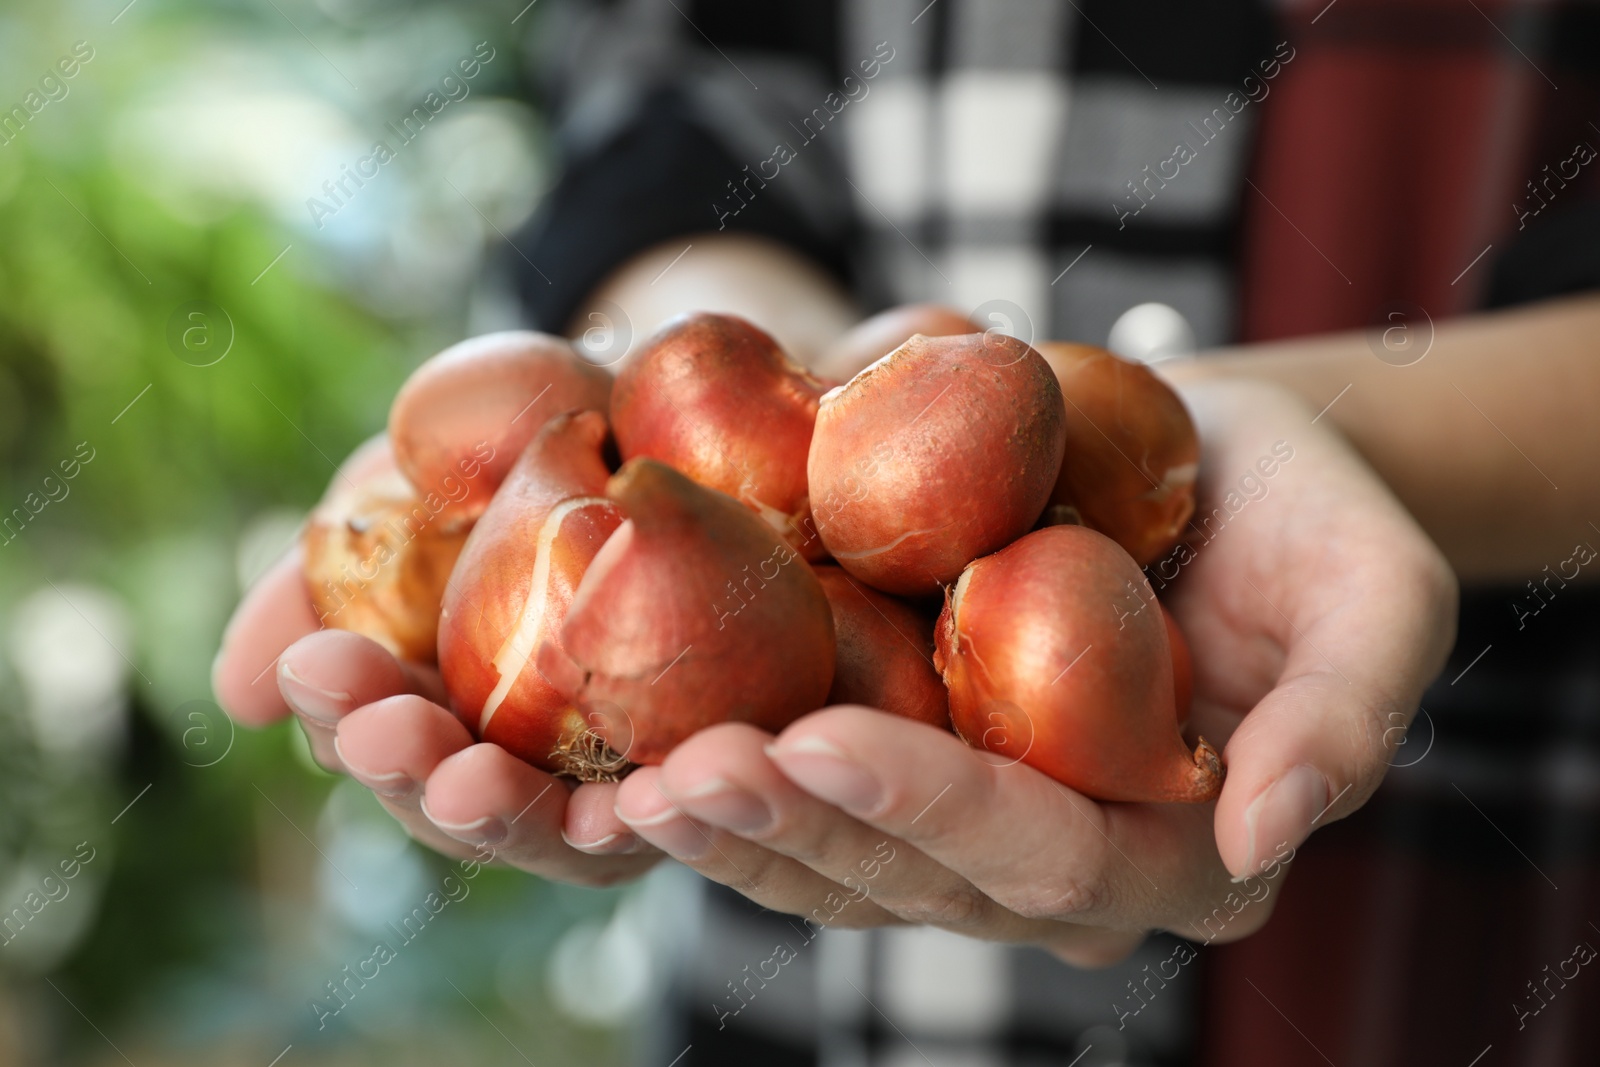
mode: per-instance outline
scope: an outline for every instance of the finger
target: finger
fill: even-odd
[[[1229,884],[1211,838],[1208,808],[1188,805],[1100,805],[1022,764],[1006,765],[951,736],[871,709],[845,706],[814,713],[787,728],[770,749],[777,766],[803,789],[917,848],[963,876],[997,902],[1025,917],[1071,921],[1131,932],[1172,925]]]
[[[423,784],[443,759],[472,745],[474,740],[457,718],[447,710],[416,695],[399,695],[365,705],[342,717],[335,728],[334,748],[340,763],[355,779],[374,791],[385,808],[420,842],[446,855],[462,858],[478,856],[473,848],[436,827],[422,810]]]
[[[1387,772],[1427,682],[1438,672],[1453,640],[1454,583],[1438,554],[1398,515],[1393,532],[1383,530],[1380,520],[1368,523],[1374,542],[1349,549],[1354,557],[1332,571],[1341,575],[1342,602],[1335,608],[1295,601],[1292,593],[1266,585],[1253,593],[1262,600],[1277,599],[1284,607],[1262,604],[1264,616],[1288,651],[1283,671],[1274,688],[1252,709],[1229,739],[1223,754],[1229,773],[1215,815],[1215,837],[1228,868],[1241,877],[1296,849],[1315,828],[1353,812],[1367,801]]]
[[[1045,945],[1064,959],[1082,966],[1104,966],[1124,957],[1143,940],[1143,934],[1106,930],[1048,919],[1026,918],[1000,905],[966,879],[900,839],[894,839],[801,790],[783,774],[764,751],[773,738],[745,724],[728,724],[701,731],[675,749],[662,766],[661,788],[690,818],[719,827],[798,861],[848,890],[864,889],[879,906],[907,922],[936,925],[969,936],[999,941]]]
[[[568,844],[582,852],[592,855],[624,855],[642,852],[654,854],[660,851],[641,839],[621,820],[616,811],[618,782],[584,783],[573,790],[568,798],[564,824],[560,834]]]
[[[394,469],[395,463],[386,432],[380,432],[367,439],[355,448],[339,467],[334,481],[342,480],[359,485]]]
[[[862,886],[881,907],[910,922],[937,925],[974,937],[1022,943],[1042,939],[1049,921],[1028,920],[998,905],[967,880],[918,851],[801,790],[780,772],[764,751],[772,736],[745,724],[728,724],[701,731],[675,749],[662,766],[659,785],[670,801],[695,820],[730,831],[800,863],[849,890]]]
[[[444,693],[435,669],[405,664],[371,639],[349,631],[330,629],[308,634],[289,646],[278,659],[277,678],[279,691],[286,705],[295,713],[306,734],[314,757],[328,771],[343,771],[333,745],[335,728],[341,718],[361,707],[392,696],[413,692],[442,704]]]
[[[282,697],[272,670],[280,654],[298,639],[321,628],[306,591],[299,547],[294,548],[275,564],[246,593],[225,630],[220,648],[212,668],[212,686],[218,702],[234,719],[248,726],[263,726],[284,718],[290,711]]]
[[[632,772],[617,788],[617,815],[640,837],[711,880],[729,886],[765,908],[807,918],[822,925],[861,928],[895,923],[899,921],[868,898],[865,890],[848,888],[823,876],[803,864],[720,829],[691,820],[660,788],[661,768],[642,767]]]
[[[1199,550],[1189,584],[1179,583],[1173,603],[1180,618],[1212,616],[1218,624],[1194,627],[1197,687],[1249,711],[1228,739],[1223,757],[1229,771],[1215,812],[1214,835],[1228,868],[1243,877],[1296,848],[1314,828],[1355,811],[1378,787],[1426,684],[1441,668],[1454,638],[1456,583],[1442,555],[1360,456],[1339,436],[1315,431],[1311,410],[1264,393],[1191,391],[1203,443],[1201,496],[1215,498],[1270,453],[1282,457],[1267,510],[1249,512],[1227,536]],[[1237,647],[1212,646],[1213,635],[1231,635]]]
[[[271,673],[278,656],[297,639],[324,628],[306,589],[301,548],[297,543],[260,577],[244,596],[226,628],[212,667],[212,687],[219,703],[235,720],[250,726],[264,726],[282,719],[290,712]],[[329,490],[369,479],[382,470],[394,466],[386,435],[378,434],[357,447],[338,469]]]
[[[570,785],[516,758],[497,745],[480,742],[443,759],[426,781],[422,809],[442,831],[465,843],[490,845],[500,860],[527,871],[558,880],[593,885],[605,885],[639,875],[660,858],[658,852],[634,836],[610,811],[609,818],[597,817],[598,807],[614,807],[616,784]],[[568,825],[580,840],[596,842],[602,854],[580,852],[563,838]],[[571,801],[582,793],[585,799],[575,806]],[[608,844],[597,843],[610,836]]]
[[[840,382],[847,381],[866,367],[895,349],[916,334],[933,337],[982,332],[981,328],[952,308],[935,304],[913,304],[898,306],[863,320],[835,340],[818,359],[812,368],[819,376]]]

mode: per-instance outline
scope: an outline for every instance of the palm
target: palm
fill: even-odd
[[[1202,431],[1204,472],[1187,563],[1170,585],[1170,607],[1190,642],[1195,664],[1195,695],[1191,729],[1226,747],[1230,779],[1219,804],[1216,839],[1231,868],[1240,869],[1246,846],[1239,822],[1244,806],[1281,772],[1302,762],[1333,771],[1328,780],[1331,818],[1350,813],[1372,793],[1387,766],[1383,745],[1397,714],[1407,718],[1453,642],[1455,582],[1435,548],[1361,459],[1335,433],[1313,423],[1302,404],[1275,390],[1251,385],[1216,385],[1193,389],[1187,397]]]

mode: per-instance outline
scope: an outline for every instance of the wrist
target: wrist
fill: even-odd
[[[780,243],[761,237],[726,234],[696,234],[679,237],[642,251],[612,272],[582,303],[568,334],[579,332],[588,324],[588,314],[603,303],[621,308],[635,343],[652,334],[667,319],[687,311],[714,311],[744,317],[772,335],[793,359],[807,365],[860,316],[840,284],[807,258]]]

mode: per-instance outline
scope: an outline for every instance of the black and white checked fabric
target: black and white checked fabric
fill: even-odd
[[[881,40],[894,42],[900,56],[883,71],[875,104],[848,115],[846,158],[865,231],[861,252],[866,272],[883,282],[891,302],[937,299],[967,311],[999,298],[1019,304],[1042,335],[1103,342],[1115,317],[1134,304],[1157,299],[1185,313],[1202,344],[1218,344],[1231,336],[1230,232],[1253,120],[1247,108],[1204,143],[1189,123],[1201,124],[1248,73],[1256,41],[1270,49],[1266,18],[1247,4],[1166,5],[1130,19],[1125,6],[1012,0],[846,3],[845,54],[854,54]],[[1156,57],[1135,68],[1111,42],[1149,39],[1147,19],[1176,20],[1193,53]],[[1177,180],[1152,183],[1148,205],[1131,190],[1185,138],[1203,146]],[[1119,204],[1143,209],[1124,219]]]
[[[849,283],[867,307],[930,299],[969,311],[1002,299],[1023,311],[1035,336],[1100,342],[1128,306],[1158,300],[1183,312],[1202,347],[1234,339],[1240,211],[1261,101],[1273,88],[1260,63],[1293,64],[1272,9],[1248,0],[840,0],[748,6],[725,0],[568,0],[548,9],[529,58],[559,125],[564,171],[509,263],[531,322],[561,331],[589,289],[629,255],[663,241],[723,230],[762,234],[802,251]],[[1124,1064],[1154,1067],[1191,1063],[1208,1040],[1212,1062],[1242,1063],[1198,1025],[1227,998],[1256,995],[1207,979],[1226,975],[1225,960],[1248,960],[1273,996],[1287,995],[1262,976],[1323,938],[1319,952],[1346,955],[1341,1002],[1359,1001],[1356,1047],[1401,1048],[1402,1012],[1457,1011],[1477,1003],[1477,966],[1501,978],[1521,972],[1507,949],[1552,914],[1533,901],[1547,870],[1582,894],[1600,855],[1600,603],[1574,586],[1547,617],[1511,630],[1520,590],[1480,591],[1465,603],[1461,645],[1387,783],[1361,815],[1320,833],[1307,846],[1272,925],[1242,946],[1213,948],[1155,936],[1129,962],[1102,972],[1078,972],[1036,951],[1002,948],[927,929],[821,932],[756,908],[729,890],[701,885],[699,912],[663,1017],[639,1058],[645,1064],[858,1065]],[[1569,235],[1555,246],[1500,258],[1493,291],[1510,301],[1596,284],[1600,271]],[[1469,886],[1503,933],[1465,967],[1435,966],[1458,924],[1445,889],[1430,895],[1421,886]],[[1124,1021],[1134,988],[1185,950],[1197,955]],[[1383,914],[1352,938],[1329,934],[1328,915]],[[1500,828],[1527,846],[1521,857],[1502,847]]]
[[[564,9],[570,22],[536,59],[566,115],[567,175],[524,248],[552,281],[525,279],[524,291],[537,322],[560,329],[586,291],[626,255],[672,236],[726,228],[762,233],[796,245],[850,279],[872,305],[931,299],[969,310],[1005,299],[1030,318],[1036,334],[1103,342],[1113,321],[1131,305],[1156,299],[1182,311],[1204,345],[1231,338],[1231,235],[1253,118],[1248,110],[1195,132],[1272,44],[1267,16],[1250,4],[1163,4],[1132,17],[1116,5],[1035,0],[850,0],[838,5],[777,5],[763,34],[737,5],[623,0]],[[1171,958],[1177,939],[1154,938],[1128,963],[1105,972],[1078,972],[1037,951],[1009,949],[930,929],[822,932],[759,910],[729,891],[710,886],[673,1013],[641,1062],[693,1047],[681,1064],[915,1064],[1059,1064],[1088,1049],[1081,1064],[1181,1064],[1193,1038],[1194,982],[1174,983],[1121,1030],[1116,1009],[1144,969]],[[1146,204],[1131,188],[1186,135],[1204,149]],[[1147,34],[1147,19],[1181,27],[1180,45],[1132,67],[1111,42]],[[731,992],[782,944],[795,951],[775,980]],[[764,165],[782,144],[793,151],[785,162]]]
[[[703,884],[698,939],[672,992],[671,1008],[638,1057],[640,1064],[664,1064],[688,1048],[683,1064],[825,1065],[829,1067],[902,1067],[932,1062],[953,1067],[1027,1067],[1065,1064],[1082,1053],[1081,1066],[1187,1064],[1198,988],[1193,976],[1142,985],[1138,1000],[1129,988],[1160,968],[1170,975],[1193,972],[1203,951],[1166,935],[1150,938],[1129,961],[1107,971],[1077,971],[1038,951],[1007,948],[930,928],[900,927],[866,931],[810,928],[797,919],[762,912],[732,891]]]
[[[568,171],[523,250],[552,266],[523,285],[535,321],[559,328],[608,267],[659,239],[725,227],[788,240],[851,279],[870,305],[934,299],[970,311],[998,298],[1021,307],[1037,335],[1102,342],[1123,309],[1155,299],[1186,315],[1203,346],[1232,337],[1234,224],[1254,122],[1253,105],[1240,84],[1275,47],[1267,11],[1237,0],[1138,5],[1048,0],[850,0],[837,4],[773,5],[757,19],[732,4],[621,0],[563,9],[567,32],[547,36],[536,63],[563,114]],[[1156,174],[1182,141],[1194,154],[1170,182]],[[792,150],[791,161],[763,168],[779,145]],[[603,200],[609,224],[598,234],[592,222]],[[1136,65],[1118,43],[1143,42]]]

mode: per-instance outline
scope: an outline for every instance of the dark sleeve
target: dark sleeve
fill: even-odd
[[[611,271],[638,252],[670,239],[712,232],[757,234],[790,246],[847,282],[846,231],[836,226],[820,226],[795,205],[788,190],[775,190],[783,176],[767,184],[752,176],[758,160],[739,161],[680,89],[666,85],[643,95],[630,117],[604,140],[566,158],[560,176],[527,230],[513,242],[518,253],[510,257],[519,296],[533,326],[561,333],[585,296]]]
[[[1564,210],[1553,211],[1521,232],[1518,237],[1495,262],[1485,302],[1488,307],[1497,308],[1570,294],[1600,289],[1600,201],[1578,202]]]
[[[1547,70],[1561,90],[1547,94],[1530,130],[1526,188],[1517,190],[1513,212],[1531,211],[1534,216],[1497,255],[1484,300],[1486,307],[1496,308],[1600,289],[1600,159],[1595,159],[1593,115],[1600,104],[1600,6],[1563,1],[1548,6]],[[1562,161],[1578,163],[1579,175],[1565,175]],[[1557,198],[1546,207],[1542,193]],[[1586,159],[1577,153],[1580,147],[1587,150]]]

